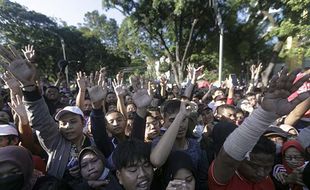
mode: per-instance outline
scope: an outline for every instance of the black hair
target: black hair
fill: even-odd
[[[111,110],[113,111],[109,111],[104,115],[107,116],[110,114],[115,113],[119,113],[120,114],[125,118],[123,114],[122,113],[118,111],[115,111]],[[112,105],[114,104],[109,104]]]
[[[133,165],[143,160],[149,161],[150,159],[151,148],[150,144],[145,143],[142,141],[135,139],[129,139],[119,144],[115,149],[112,155],[113,162],[117,170]]]
[[[250,92],[246,94],[245,97],[247,98],[251,96],[256,96],[256,94],[252,92]]]
[[[162,115],[165,117],[167,117],[169,115],[176,113],[178,113],[180,109],[181,101],[179,100],[168,100],[161,106],[163,106],[162,110],[160,111],[162,111]]]
[[[55,89],[59,92],[59,88],[56,86],[48,86],[46,89],[46,90],[50,88]]]
[[[64,180],[60,180],[55,177],[51,176],[45,176],[38,178],[38,179],[35,184],[33,188],[33,190],[40,190],[44,189],[55,190],[72,190],[72,189]]]
[[[276,147],[275,143],[270,140],[266,137],[265,136],[261,136],[260,138],[252,150],[251,153],[256,153],[273,154],[273,156],[276,152]]]
[[[228,104],[224,104],[222,105],[221,105],[216,108],[216,112],[218,115],[222,115],[223,114],[225,110],[230,109],[236,111],[236,108],[233,106]]]

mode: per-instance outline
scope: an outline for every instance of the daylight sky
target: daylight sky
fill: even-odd
[[[101,0],[11,0],[18,3],[24,6],[28,7],[29,10],[33,10],[40,13],[44,14],[50,17],[55,17],[62,20],[67,22],[67,24],[77,26],[78,23],[83,23],[84,14],[89,11],[98,10],[100,13],[104,13],[108,18],[114,18],[117,22],[120,25],[124,17],[119,11],[115,10],[110,10],[107,12],[103,10]]]

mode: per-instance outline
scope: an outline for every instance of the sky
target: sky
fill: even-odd
[[[54,17],[62,20],[67,22],[68,25],[73,25],[77,26],[78,23],[83,23],[84,13],[92,11],[97,9],[99,13],[103,13],[109,18],[114,18],[117,22],[119,26],[124,18],[124,15],[118,11],[113,9],[108,11],[104,11],[102,7],[102,0],[12,0],[15,2],[27,7],[29,9],[41,13],[50,17]]]

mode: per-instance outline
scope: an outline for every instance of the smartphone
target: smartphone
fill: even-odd
[[[230,77],[234,86],[238,86],[238,81],[236,75],[237,74],[230,74]]]

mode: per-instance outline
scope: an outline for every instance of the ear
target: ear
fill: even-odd
[[[121,184],[122,186],[123,182],[122,184],[122,179],[121,174],[119,170],[117,170],[116,173],[117,179],[118,177],[119,184]]]

